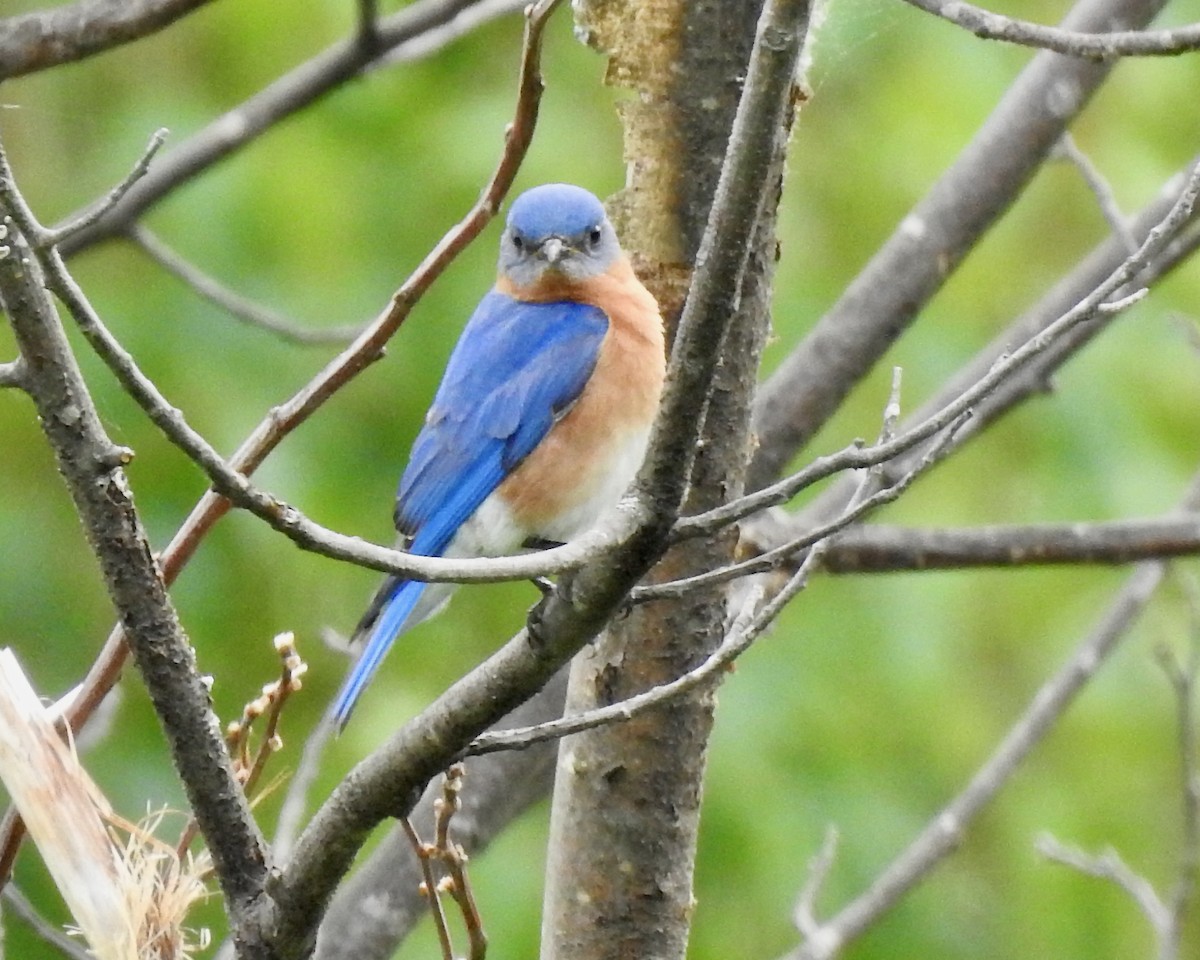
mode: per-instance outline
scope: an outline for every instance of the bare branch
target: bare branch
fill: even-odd
[[[842,531],[827,547],[821,566],[827,572],[837,574],[881,573],[906,571],[1062,564],[1090,564],[1121,565],[1147,559],[1195,555],[1200,552],[1200,518],[1187,514],[1115,521],[984,526],[967,528],[925,528],[878,524],[859,525]],[[743,524],[743,549],[766,552],[806,536],[807,523],[784,514],[768,513]]]
[[[1193,904],[1200,874],[1200,732],[1197,727],[1197,689],[1200,682],[1200,592],[1191,577],[1182,577],[1191,617],[1190,632],[1186,655],[1178,660],[1164,647],[1159,649],[1160,659],[1172,687],[1175,698],[1177,747],[1179,755],[1179,768],[1182,828],[1177,878],[1169,900],[1170,924],[1161,954],[1177,955],[1188,914]]]
[[[833,956],[839,945],[827,940],[828,932],[817,919],[816,901],[835,861],[839,831],[832,825],[827,828],[824,840],[819,851],[809,862],[807,877],[801,889],[793,915],[795,926],[807,942],[816,944],[820,956]]]
[[[105,576],[105,581],[140,672],[165,731],[175,764],[214,858],[235,927],[241,923],[250,904],[260,895],[267,870],[267,851],[237,783],[210,702],[208,689],[196,668],[194,653],[182,630],[137,515],[122,467],[129,453],[115,446],[105,433],[45,286],[40,266],[16,222],[25,207],[0,150],[0,207],[8,227],[12,253],[0,260],[0,295],[22,354],[38,356],[39,364],[30,366],[26,386],[39,411],[39,419]]]
[[[77,941],[71,939],[57,926],[41,915],[18,887],[13,883],[8,883],[3,887],[2,894],[5,903],[11,908],[13,913],[30,926],[37,936],[69,960],[94,960],[94,954]]]
[[[799,448],[812,438],[852,388],[899,337],[987,230],[1018,196],[1075,117],[1107,76],[1111,65],[1042,52],[1022,72],[970,144],[908,215],[826,314],[762,387],[756,407],[755,423],[760,442],[749,486],[760,487],[775,479]],[[1073,29],[1103,29],[1121,21],[1134,26],[1149,22],[1165,0],[1081,0],[1065,22]],[[1061,91],[1063,96],[1046,97],[1050,90]]]
[[[1119,240],[1110,236],[1092,251],[1035,306],[1006,329],[973,358],[909,419],[918,425],[970,389],[1007,359],[1014,344],[1022,344],[1044,335],[1059,318],[1095,290],[1129,255]],[[1002,382],[972,406],[972,417],[955,436],[955,447],[961,447],[1022,402],[1049,390],[1052,374],[1108,326],[1114,315],[1098,308],[1095,319],[1075,325],[1018,372]],[[1194,169],[1200,158],[1166,182],[1155,199],[1134,217],[1130,226],[1136,238],[1143,239],[1170,214],[1188,178],[1187,169]],[[1136,275],[1137,284],[1154,284],[1195,250],[1200,232],[1194,229],[1168,242]],[[852,480],[841,479],[802,510],[812,523],[837,515],[853,490]],[[910,460],[921,455],[918,446],[890,461],[888,471],[903,474]]]
[[[29,13],[0,20],[0,79],[18,76],[84,58],[122,44],[139,39],[167,26],[206,3],[210,0],[79,0],[73,4]]]
[[[1036,840],[1036,850],[1049,859],[1091,876],[1109,881],[1125,892],[1134,902],[1149,923],[1161,948],[1165,944],[1171,922],[1170,913],[1148,880],[1128,866],[1116,851],[1110,848],[1098,855],[1088,854],[1078,848],[1063,844],[1050,834],[1045,832]],[[1159,957],[1163,960],[1168,960],[1160,948]]]
[[[166,128],[160,128],[152,136],[142,155],[127,175],[102,199],[53,230],[42,230],[34,238],[36,248],[45,248],[62,244],[75,234],[84,231],[100,220],[122,200],[140,179],[146,175],[152,161],[165,142],[168,132]]]
[[[1138,242],[1131,230],[1127,219],[1119,207],[1113,189],[1089,157],[1078,147],[1070,133],[1063,134],[1056,149],[1063,157],[1073,164],[1096,199],[1101,212],[1116,237],[1120,239],[1129,254],[1137,250]]]
[[[1137,565],[1095,627],[1076,648],[1061,668],[1043,684],[993,753],[974,774],[965,788],[938,813],[918,836],[879,874],[867,889],[817,928],[819,932],[789,954],[790,960],[827,960],[837,955],[845,944],[862,933],[957,847],[970,824],[1002,788],[1033,749],[1055,725],[1077,695],[1117,646],[1146,606],[1163,579],[1168,565],[1163,561],[1145,561]],[[1196,476],[1179,509],[1192,512],[1200,509],[1200,475]]]
[[[281,313],[258,304],[227,287],[189,262],[141,224],[134,224],[126,234],[133,243],[157,264],[192,288],[197,294],[248,325],[264,329],[287,341],[303,345],[321,345],[333,343],[347,343],[364,331],[366,325],[362,323],[329,328],[305,328]]]
[[[94,225],[71,236],[61,247],[67,257],[92,244],[125,232],[142,215],[169,193],[250,142],[282,120],[347,82],[386,52],[446,24],[479,0],[420,0],[377,22],[378,43],[368,48],[356,37],[341,41],[281,77],[238,106],[214,120],[170,153],[111,210]]]
[[[814,528],[806,530],[753,558],[689,577],[636,588],[631,598],[638,603],[678,596],[698,587],[726,582],[744,576],[769,572],[785,564],[801,551],[844,530],[877,508],[898,499],[919,476],[942,459],[952,442],[956,429],[967,419],[966,414],[947,427],[938,440],[913,467],[909,473],[888,485],[869,493],[860,485],[860,494],[835,518]],[[881,461],[870,466],[871,489],[879,485]],[[880,443],[890,443],[886,431]]]
[[[1091,33],[1042,25],[1000,15],[959,0],[904,0],[909,4],[959,26],[980,38],[1045,49],[1072,56],[1099,59],[1110,59],[1129,56],[1172,56],[1200,49],[1200,23],[1177,28],[1153,31],[1126,31]]]
[[[379,57],[364,69],[372,72],[398,64],[411,62],[429,57],[454,41],[468,34],[484,24],[499,17],[520,12],[528,5],[528,0],[477,0],[443,24],[431,28],[394,48],[389,52]]]

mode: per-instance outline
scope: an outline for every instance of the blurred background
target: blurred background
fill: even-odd
[[[832,909],[857,893],[963,785],[1037,689],[1097,619],[1125,572],[1092,568],[842,577],[817,580],[724,684],[711,757],[698,867],[693,958],[775,957],[797,941],[789,916],[810,859],[831,823],[842,839],[821,905]],[[346,85],[169,197],[144,222],[169,245],[229,286],[315,329],[366,321],[474,200],[496,161],[513,102],[521,17],[495,20],[426,60],[389,67]],[[961,850],[847,953],[853,957],[1147,957],[1151,934],[1129,899],[1111,886],[1041,860],[1032,844],[1043,830],[1093,851],[1110,844],[1164,891],[1177,875],[1182,833],[1174,700],[1152,651],[1163,644],[1182,654],[1197,628],[1178,581],[1196,576],[1195,563],[1181,563],[1170,586],[1074,708],[972,830]],[[768,371],[788,352],[966,143],[1032,53],[979,40],[893,0],[836,0],[816,43],[811,98],[796,127],[780,229],[781,258]],[[1108,519],[1164,513],[1178,500],[1200,454],[1200,360],[1195,347],[1200,267],[1188,263],[1061,374],[1055,392],[1028,404],[878,517],[934,525]],[[130,169],[156,127],[170,128],[167,149],[353,29],[352,0],[215,3],[150,39],[0,87],[0,132],[22,189],[41,221],[51,224],[104,193]],[[295,768],[301,743],[338,686],[346,662],[322,644],[322,630],[350,631],[376,583],[376,574],[302,552],[251,516],[234,514],[221,521],[172,591],[225,723],[279,671],[271,636],[292,629],[311,671],[285,716],[277,776]],[[493,276],[498,224],[493,224],[424,298],[387,353],[271,456],[256,480],[318,521],[344,532],[390,543],[393,489],[453,341]],[[83,252],[70,266],[106,322],[175,405],[224,453],[324,365],[337,347],[293,345],[227,316],[119,240]],[[1108,232],[1094,199],[1071,164],[1051,163],[912,329],[810,449],[815,454],[876,433],[893,363],[904,366],[904,406],[913,409]],[[57,696],[79,681],[111,628],[112,611],[27,397],[0,390],[0,645],[14,647],[42,694]],[[1200,149],[1200,57],[1123,62],[1072,131],[1129,213],[1139,209]],[[315,804],[362,755],[520,627],[535,590],[520,584],[462,589],[449,612],[402,640],[342,737],[327,750]],[[567,8],[548,30],[542,124],[516,188],[567,179],[607,196],[625,180],[614,90],[602,86],[603,59],[574,40]],[[206,485],[200,472],[157,433],[78,339],[80,358],[113,439],[137,451],[129,472],[153,544],[164,545]],[[471,867],[494,958],[536,953],[547,806],[538,806]],[[86,764],[124,816],[184,802],[143,689],[127,676],[111,734],[86,755]],[[24,851],[17,881],[50,917],[67,919],[32,850]],[[1062,0],[1005,0],[1002,12],[1053,23],[1069,8]],[[13,920],[6,933],[10,957],[53,955]],[[1200,20],[1200,2],[1175,2],[1160,26]],[[425,929],[398,956],[435,955]],[[282,789],[256,808],[270,835]],[[221,934],[215,897],[195,918]],[[2,0],[3,16],[43,6],[32,0]],[[0,361],[14,355],[8,328],[0,331]]]

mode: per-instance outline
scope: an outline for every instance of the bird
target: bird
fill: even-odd
[[[460,558],[512,554],[524,547],[565,543],[586,531],[626,493],[643,460],[662,392],[666,365],[663,324],[656,300],[637,277],[599,198],[582,187],[552,182],[529,189],[512,201],[501,238],[496,285],[479,303],[454,348],[399,483],[394,518],[404,549],[415,555]],[[398,636],[439,610],[455,587],[390,576],[382,583],[352,637],[364,645],[330,710],[338,729],[343,729],[359,699]]]

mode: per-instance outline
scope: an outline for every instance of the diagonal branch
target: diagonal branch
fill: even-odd
[[[146,256],[187,285],[197,294],[243,323],[269,331],[283,340],[302,345],[319,345],[351,342],[365,328],[363,323],[330,328],[309,328],[301,326],[279,312],[256,303],[226,286],[191,263],[142,225],[133,224],[126,235]]]
[[[911,5],[952,23],[981,38],[1045,49],[1072,56],[1099,59],[1110,59],[1129,56],[1172,56],[1200,49],[1200,24],[1154,31],[1129,30],[1106,33],[1093,33],[1042,25],[1001,15],[959,0],[903,0]]]
[[[38,358],[29,364],[25,385],[38,410],[41,425],[72,496],[144,682],[153,701],[191,805],[210,848],[235,928],[262,890],[267,870],[267,850],[236,780],[204,680],[196,668],[194,653],[179,623],[135,509],[123,468],[129,452],[115,446],[104,431],[45,285],[39,264],[12,214],[17,190],[0,152],[0,206],[13,250],[0,260],[0,296],[23,356]]]
[[[149,35],[167,26],[211,0],[79,0],[72,4],[6,18],[0,21],[0,80],[50,68],[60,64],[78,60]]]
[[[857,937],[905,895],[958,846],[973,821],[1003,787],[1034,748],[1043,740],[1111,653],[1115,650],[1162,582],[1169,564],[1165,561],[1155,560],[1139,562],[1094,628],[1077,646],[1060,669],[1042,685],[999,745],[975,773],[966,786],[872,882],[867,889],[836,912],[829,920],[819,923],[806,933],[806,942],[788,955],[787,960],[826,960],[836,956],[849,941]],[[1200,475],[1195,476],[1178,509],[1187,512],[1200,511]]]
[[[250,142],[270,128],[355,77],[379,57],[453,21],[460,13],[480,0],[419,0],[396,13],[376,22],[373,44],[363,44],[359,35],[341,41],[281,77],[238,106],[208,124],[168,155],[113,208],[90,228],[72,235],[61,250],[68,257],[88,246],[124,232],[169,193]]]
[[[965,256],[1023,190],[1074,118],[1107,77],[1112,64],[1091,62],[1043,51],[1022,72],[978,133],[802,342],[765,383],[758,399],[755,422],[761,445],[752,471],[750,488],[760,487],[777,477],[791,457],[813,437],[850,391],[913,321]],[[1065,22],[1071,29],[1104,29],[1122,23],[1134,26],[1148,22],[1163,5],[1164,0],[1080,0]],[[1060,91],[1064,96],[1048,97],[1047,91]]]

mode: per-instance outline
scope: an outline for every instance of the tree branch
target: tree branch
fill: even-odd
[[[406,815],[417,792],[475,736],[537,690],[603,627],[635,582],[666,549],[666,536],[681,501],[698,429],[696,398],[706,396],[732,312],[751,235],[761,210],[768,166],[774,155],[773,134],[782,128],[807,6],[799,0],[782,0],[776,13],[783,21],[768,20],[756,49],[757,67],[747,80],[695,280],[679,326],[666,394],[630,509],[637,521],[633,535],[608,556],[593,562],[565,581],[535,609],[526,630],[440,697],[427,711],[395,733],[382,747],[355,768],[318,811],[299,840],[292,860],[271,885],[271,902],[259,925],[281,956],[304,951],[331,892],[371,829],[385,817]],[[769,142],[746,135],[746,131],[772,131]]]
[[[37,11],[0,20],[0,80],[46,69],[93,55],[116,46],[142,38],[167,26],[211,0],[79,0],[73,4]]]
[[[68,257],[95,243],[124,232],[169,193],[256,138],[271,127],[352,79],[381,55],[444,25],[480,0],[419,0],[377,23],[377,44],[363,45],[359,35],[339,42],[280,78],[209,124],[170,153],[114,207],[88,229],[76,232],[62,245],[62,253]]]
[[[911,527],[868,523],[843,530],[827,547],[821,569],[834,574],[883,573],[905,571],[1064,564],[1122,565],[1147,559],[1159,559],[1200,554],[1200,517],[1186,514],[1155,518],[1117,521],[985,526],[959,529]],[[766,514],[743,525],[743,549],[762,552],[795,541],[804,525],[790,517]]]
[[[72,495],[138,667],[167,736],[173,758],[196,817],[208,843],[235,928],[261,892],[267,869],[267,851],[234,775],[205,684],[195,666],[194,652],[181,628],[140,523],[122,467],[129,453],[114,445],[104,431],[46,289],[40,267],[14,216],[19,194],[0,151],[0,206],[13,250],[0,261],[0,297],[23,355],[31,358],[25,384],[38,409],[41,425]]]
[[[1112,64],[1091,62],[1043,51],[1023,71],[969,145],[898,227],[827,313],[763,386],[757,403],[755,425],[761,443],[750,478],[751,489],[770,483],[798,450],[812,438],[848,393],[910,324],[971,249],[1024,188],[1072,121],[1107,76]],[[1164,0],[1081,0],[1064,22],[1073,29],[1147,23],[1161,8]],[[1051,90],[1064,92],[1064,97],[1047,97]]]
[[[904,0],[909,4],[965,29],[980,38],[1045,49],[1072,56],[1096,59],[1110,59],[1131,56],[1171,56],[1200,49],[1200,24],[1192,24],[1184,27],[1153,31],[1120,31],[1108,33],[1092,33],[1046,26],[1000,15],[959,0]]]
[[[862,933],[959,845],[968,827],[1011,777],[1022,762],[1052,728],[1125,635],[1161,584],[1167,569],[1167,561],[1156,560],[1139,562],[1095,627],[1076,648],[1061,668],[1041,686],[1023,713],[965,787],[875,879],[865,891],[806,934],[806,941],[788,956],[789,960],[827,960],[838,955],[848,942]],[[1200,475],[1195,476],[1178,509],[1184,512],[1200,511]]]
[[[392,829],[362,866],[338,887],[319,933],[316,960],[387,960],[429,907],[419,891],[420,871],[411,846],[398,826]],[[455,815],[456,839],[471,854],[480,853],[522,812],[546,795],[553,780],[558,743],[551,741],[527,749],[465,759],[469,789],[463,795],[463,808]],[[568,673],[564,667],[540,692],[503,719],[495,729],[535,725],[561,717]],[[431,782],[409,816],[414,824],[431,824],[434,819],[434,805],[441,792],[436,780]]]
[[[1019,371],[1006,377],[971,406],[972,417],[957,433],[953,444],[959,449],[1026,399],[1044,394],[1050,387],[1052,375],[1114,320],[1112,313],[1098,313],[1086,323],[1078,323],[1054,338],[1054,343],[1044,343],[1048,332],[1064,315],[1090,295],[1128,259],[1129,253],[1121,239],[1110,235],[1094,249],[1032,309],[1010,325],[957,372],[940,390],[908,419],[918,425],[951,404],[1008,361],[1014,345],[1043,341],[1043,350]],[[1200,157],[1165,183],[1158,196],[1131,220],[1130,231],[1143,244],[1153,230],[1170,217],[1186,186],[1190,173],[1200,167]],[[1200,231],[1179,235],[1150,254],[1149,260],[1139,267],[1134,278],[1138,284],[1154,284],[1194,251]],[[838,514],[852,491],[853,482],[841,479],[803,509],[804,516],[813,522]],[[888,470],[899,475],[908,470],[910,461],[923,455],[919,443],[892,461]],[[1112,295],[1119,297],[1126,289],[1118,288]],[[1194,209],[1186,222],[1196,218]]]
[[[16,360],[0,363],[0,389],[9,388],[24,389],[25,366],[23,358],[19,356]],[[0,259],[4,256],[4,252],[0,252]]]
[[[303,327],[277,311],[260,305],[224,285],[189,262],[141,224],[135,224],[126,232],[130,241],[155,263],[187,285],[198,295],[247,325],[264,329],[289,342],[302,345],[319,345],[350,342],[365,329],[365,324],[361,323],[330,328],[313,328]]]

